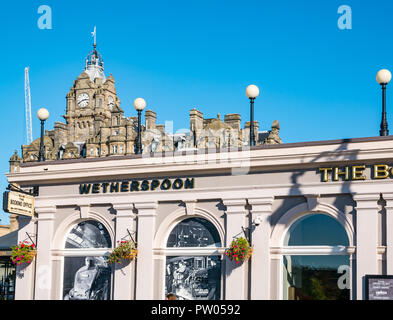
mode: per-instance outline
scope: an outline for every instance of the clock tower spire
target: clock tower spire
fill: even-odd
[[[91,81],[94,82],[95,79],[98,78],[102,79],[102,83],[106,81],[106,78],[104,72],[104,62],[102,57],[96,48],[96,27],[94,27],[94,31],[90,33],[94,39],[93,45],[93,49],[87,56],[85,62],[85,71],[89,76]]]

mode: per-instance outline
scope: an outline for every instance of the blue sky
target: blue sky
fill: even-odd
[[[96,24],[98,49],[104,58],[106,75],[113,74],[121,104],[126,116],[136,115],[132,105],[134,98],[144,97],[149,107],[157,112],[159,124],[173,119],[175,130],[189,127],[189,110],[196,106],[207,118],[228,113],[241,113],[243,123],[249,119],[249,104],[244,91],[248,84],[257,84],[262,91],[255,104],[255,118],[259,121],[261,129],[268,130],[273,120],[279,119],[281,127],[280,135],[284,142],[293,142],[374,136],[378,135],[381,116],[381,90],[375,79],[377,71],[382,68],[393,69],[393,1],[282,0],[278,1],[257,0],[117,1],[63,1],[43,0],[36,1],[3,2],[0,14],[1,68],[0,91],[0,124],[2,132],[0,167],[2,173],[8,172],[8,161],[14,150],[26,143],[24,107],[24,68],[29,65],[31,88],[34,138],[39,137],[39,124],[35,112],[41,107],[46,107],[50,112],[47,128],[52,129],[54,121],[61,121],[65,110],[65,97],[74,80],[83,70],[85,57],[92,47],[91,31]],[[40,5],[49,5],[52,10],[52,30],[40,30],[36,24],[40,16],[36,11]],[[336,24],[340,15],[336,12],[341,5],[349,5],[352,10],[352,30],[340,30]],[[393,89],[388,88],[388,120],[393,134]],[[0,180],[0,188],[4,190],[8,182],[3,174]],[[0,214],[0,224],[8,223],[7,214]]]

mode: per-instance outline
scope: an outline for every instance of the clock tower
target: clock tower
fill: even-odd
[[[90,137],[94,137],[99,135],[101,127],[110,126],[113,117],[112,113],[115,112],[117,116],[122,116],[124,112],[120,107],[120,101],[116,94],[115,83],[113,76],[106,77],[104,73],[104,62],[96,47],[94,42],[93,50],[87,56],[85,62],[85,69],[77,78],[74,82],[72,87],[68,93],[66,98],[67,100],[66,115],[64,115],[67,125],[67,138],[68,142],[83,143]]]

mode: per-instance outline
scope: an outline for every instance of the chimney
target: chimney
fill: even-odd
[[[198,131],[202,129],[203,129],[203,113],[198,110],[194,108],[190,111],[190,130],[193,131]]]
[[[146,128],[147,130],[151,130],[156,129],[156,121],[157,117],[155,112],[151,110],[146,110],[145,114],[145,118]]]
[[[226,114],[225,117],[224,122],[229,125],[234,129],[236,130],[240,130],[241,126],[241,118],[240,114]]]

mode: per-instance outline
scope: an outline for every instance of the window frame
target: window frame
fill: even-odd
[[[339,224],[347,237],[349,245],[348,246],[338,245],[331,246],[327,245],[320,245],[290,246],[282,244],[280,248],[275,248],[274,253],[279,255],[279,295],[279,300],[284,300],[284,256],[337,256],[337,255],[349,257],[350,277],[349,300],[352,300],[353,294],[353,264],[352,255],[354,252],[354,247],[350,246],[351,241],[347,232],[343,225]],[[286,238],[292,227],[302,219],[306,219],[316,215],[325,215],[339,223],[341,223],[336,218],[326,214],[322,211],[317,211],[319,212],[306,213],[291,221],[285,231],[282,238],[284,244]]]
[[[167,234],[164,240],[165,244],[164,248],[162,251],[164,257],[163,261],[162,272],[162,293],[161,298],[165,300],[166,282],[166,275],[167,257],[179,256],[194,257],[198,257],[219,256],[220,260],[221,267],[220,274],[220,300],[215,301],[221,301],[223,297],[224,291],[225,269],[224,257],[226,248],[223,246],[223,242],[221,238],[220,233],[216,226],[210,220],[203,216],[193,216],[191,217],[185,217],[182,219],[171,225],[170,230]],[[212,247],[214,246],[206,247],[167,247],[169,237],[175,228],[181,223],[185,220],[194,218],[203,219],[207,221],[212,224],[216,231],[219,237],[220,241],[221,247]]]
[[[60,268],[60,276],[59,295],[61,300],[64,300],[64,290],[65,262],[64,258],[69,257],[105,257],[109,256],[113,248],[114,242],[112,238],[110,233],[104,224],[100,221],[96,219],[87,219],[72,224],[66,231],[64,236],[62,245],[62,249],[58,250],[54,250],[53,254],[57,257],[56,261],[60,260],[61,263]],[[111,243],[111,247],[103,248],[65,248],[66,242],[68,237],[73,229],[81,223],[84,222],[88,222],[93,221],[101,224],[105,229],[110,239]],[[113,300],[114,268],[108,265],[111,270],[110,284],[109,295],[109,300]]]

